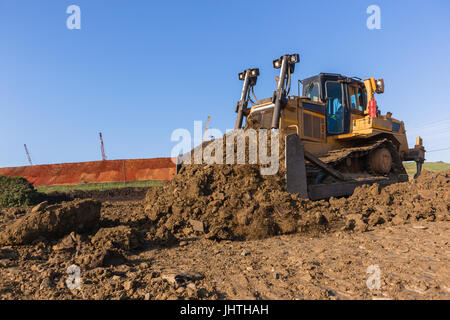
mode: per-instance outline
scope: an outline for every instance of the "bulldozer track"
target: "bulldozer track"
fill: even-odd
[[[392,168],[389,175],[398,177],[402,175],[406,175],[406,171],[403,166],[401,159],[395,146],[389,139],[384,138],[363,146],[347,148],[333,151],[318,158],[331,167],[337,169],[342,166],[345,166],[347,159],[351,159],[353,164],[357,160],[363,160],[364,166],[362,173],[365,172],[371,175],[376,176],[376,175],[371,168],[368,159],[368,155],[375,150],[382,148],[387,148],[390,152],[392,156]]]

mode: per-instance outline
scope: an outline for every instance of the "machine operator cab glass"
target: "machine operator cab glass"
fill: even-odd
[[[361,112],[364,111],[365,99],[365,90],[364,90],[359,86],[353,85],[349,85],[348,89],[349,89],[350,100],[352,111],[357,111]]]
[[[305,96],[312,101],[317,102],[319,102],[320,98],[319,87],[319,83],[317,82],[312,82],[307,85],[305,92]]]
[[[327,107],[327,130],[330,135],[340,134],[344,132],[344,116],[343,95],[342,86],[340,82],[334,81],[327,81],[325,87],[326,87]]]

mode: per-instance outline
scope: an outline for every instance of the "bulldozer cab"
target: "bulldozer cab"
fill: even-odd
[[[359,116],[363,116],[367,100],[366,90],[363,82],[358,79],[347,77],[338,74],[323,73],[303,80],[303,96],[311,101],[325,104],[326,122],[326,136],[334,136],[349,133],[351,129],[351,119]]]
[[[288,96],[283,102],[283,108],[280,121],[282,131],[295,127],[299,134],[303,138],[310,138],[313,140],[326,140],[326,137],[338,136],[347,134],[352,131],[352,120],[363,118],[367,103],[367,95],[364,82],[357,78],[351,78],[338,74],[326,73],[322,73],[318,75],[302,80],[303,88],[302,96]],[[246,115],[249,120],[260,127],[270,129],[272,123],[275,104],[272,97],[262,100],[251,108]],[[295,115],[293,109],[301,107],[300,115]]]

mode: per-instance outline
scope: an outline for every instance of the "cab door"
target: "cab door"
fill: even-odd
[[[348,85],[349,107],[350,120],[349,118],[350,124],[354,123],[353,121],[364,117],[364,111],[366,103],[365,102],[365,91],[361,85],[354,83]],[[354,126],[350,125],[349,133],[353,131],[353,127]]]
[[[346,133],[346,130],[348,133],[348,126],[345,125],[346,115],[346,108],[344,94],[344,87],[342,83],[338,81],[325,81],[325,90],[327,103],[326,110],[327,115],[326,116],[327,136],[332,136]]]

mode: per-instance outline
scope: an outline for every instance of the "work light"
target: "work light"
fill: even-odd
[[[251,69],[250,73],[252,77],[259,76],[259,69],[257,68],[253,69]]]
[[[245,78],[245,72],[246,74],[245,70],[244,72],[239,73],[239,80],[244,80]]]
[[[384,93],[384,80],[381,78],[376,81],[376,92],[380,94],[380,93]]]
[[[273,65],[275,69],[280,69],[281,67],[281,63],[282,65],[281,59],[277,59],[273,61]]]
[[[293,63],[298,63],[299,61],[299,54],[293,54],[291,55],[290,56],[290,62]]]

